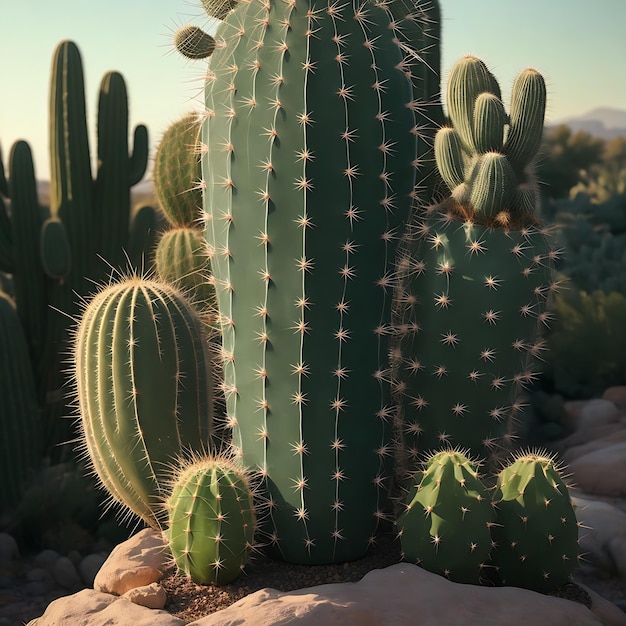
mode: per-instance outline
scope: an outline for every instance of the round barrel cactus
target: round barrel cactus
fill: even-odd
[[[241,573],[253,545],[256,522],[252,490],[246,474],[234,463],[226,458],[198,457],[183,465],[175,475],[171,493],[166,502],[168,517],[168,527],[165,534],[171,551],[178,568],[198,584],[214,583],[222,586],[231,582]]]
[[[223,334],[224,388],[235,450],[245,465],[260,472],[268,509],[261,523],[270,555],[293,562],[320,563],[353,560],[365,554],[385,509],[391,474],[391,415],[387,346],[390,323],[395,251],[414,196],[417,134],[412,87],[391,13],[371,3],[358,4],[321,1],[268,2],[253,0],[237,4],[218,28],[205,91],[206,117],[202,130],[205,221]]]
[[[213,403],[212,374],[207,341],[200,318],[194,307],[172,286],[136,277],[106,286],[87,304],[77,329],[74,350],[74,367],[83,445],[97,475],[113,499],[156,528],[163,520],[159,515],[172,464],[191,451],[203,452],[207,449],[212,425]]]

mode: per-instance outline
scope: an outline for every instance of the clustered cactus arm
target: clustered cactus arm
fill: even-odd
[[[448,109],[452,127],[443,127],[435,138],[435,156],[439,170],[462,214],[469,219],[490,225],[508,227],[536,223],[536,192],[532,182],[532,172],[528,169],[539,148],[542,136],[546,102],[545,80],[536,70],[529,68],[520,73],[513,84],[510,113],[506,114],[497,81],[482,61],[472,56],[467,56],[456,63],[451,72],[447,89]]]

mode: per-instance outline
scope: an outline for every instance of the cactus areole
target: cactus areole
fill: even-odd
[[[223,330],[224,383],[234,446],[247,467],[261,471],[269,507],[261,523],[271,555],[293,562],[316,563],[344,561],[362,557],[373,538],[386,501],[391,467],[386,335],[390,324],[391,286],[396,242],[407,219],[415,184],[416,134],[412,86],[389,12],[372,4],[298,0],[245,0],[232,11],[218,29],[206,89],[207,116],[202,130],[204,207]]]

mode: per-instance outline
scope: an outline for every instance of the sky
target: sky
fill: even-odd
[[[148,125],[152,159],[158,141],[168,125],[186,113],[200,108],[206,61],[187,61],[173,50],[173,32],[182,25],[190,22],[214,33],[216,22],[207,19],[199,0],[24,0],[0,0],[1,29],[0,40],[0,144],[6,162],[11,145],[18,139],[27,139],[34,153],[37,178],[49,179],[48,140],[48,96],[52,55],[59,41],[71,38],[80,49],[86,78],[87,111],[93,145],[98,87],[105,72],[116,69],[124,76],[129,94],[131,128],[140,122]],[[533,66],[545,76],[548,87],[547,122],[581,115],[599,106],[626,109],[626,80],[623,74],[626,46],[623,30],[626,21],[626,0],[440,0],[443,18],[442,47],[443,89],[450,66],[465,53],[481,57],[500,81],[506,106],[514,76],[525,67]]]

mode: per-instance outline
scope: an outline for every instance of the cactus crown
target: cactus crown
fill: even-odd
[[[509,115],[505,111],[498,82],[481,60],[473,56],[465,56],[452,67],[447,89],[448,111],[452,125],[440,129],[435,139],[435,158],[442,177],[452,193],[452,203],[457,213],[468,219],[492,226],[520,228],[536,223],[537,194],[531,164],[541,144],[546,102],[546,88],[542,74],[529,67],[518,75],[513,84]]]

